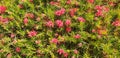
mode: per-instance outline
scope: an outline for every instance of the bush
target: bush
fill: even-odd
[[[120,35],[120,4],[119,6],[120,2],[119,0],[1,0],[0,3],[0,57],[3,58],[119,58],[120,56],[120,39],[119,41]]]

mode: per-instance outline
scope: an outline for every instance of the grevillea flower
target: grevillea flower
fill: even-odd
[[[26,16],[24,17],[27,17],[33,19],[35,17],[33,13],[28,13],[24,15]]]
[[[58,54],[60,55],[65,53],[63,49],[59,49],[58,51],[57,49]]]
[[[94,29],[92,29],[92,32],[95,33],[97,31]]]
[[[67,58],[68,57],[68,53],[66,52],[63,54],[65,58]]]
[[[28,24],[28,18],[24,18],[23,22],[25,25]]]
[[[36,44],[40,44],[42,42],[40,40],[36,40],[35,42]]]
[[[115,20],[112,24],[112,25],[118,27],[116,26],[120,26],[120,20]]]
[[[95,16],[103,16],[103,12],[100,10],[98,10],[95,14]]]
[[[70,9],[69,13],[71,17],[73,17],[77,11],[77,8],[73,8],[71,9]]]
[[[74,37],[74,38],[79,39],[81,36],[82,35],[76,34]]]
[[[23,8],[23,5],[21,4],[18,5],[19,8]]]
[[[4,6],[0,6],[0,14],[3,14],[6,10],[7,8]]]
[[[67,4],[71,4],[71,0],[67,0],[66,4],[67,2]]]
[[[60,4],[58,3],[60,2],[57,2],[51,1],[50,4],[55,6]]]
[[[20,47],[16,47],[16,52],[20,52],[21,51]]]
[[[98,29],[97,32],[99,35],[106,35],[107,34],[107,30],[103,29]]]
[[[71,27],[66,27],[66,32],[71,32]]]
[[[78,21],[81,22],[85,22],[85,19],[82,17],[78,17]]]
[[[4,23],[8,23],[9,19],[8,21],[8,18],[5,18],[1,21]]]
[[[0,17],[0,22],[4,24],[7,24],[9,22],[8,18],[3,18],[1,15]]]
[[[115,6],[115,3],[110,1],[109,4],[111,6]]]
[[[102,10],[102,6],[98,5],[96,5],[95,8],[97,10]]]
[[[51,21],[47,21],[46,24],[47,27],[54,27],[54,23]]]
[[[68,26],[71,24],[71,20],[67,19],[65,22],[65,25]]]
[[[60,20],[56,20],[55,22],[56,24],[59,28],[63,27],[63,22]]]
[[[59,43],[58,39],[54,38],[51,40],[51,43],[58,44]]]
[[[28,36],[31,37],[38,35],[36,34],[38,33],[34,30],[33,30],[29,32],[28,31]]]
[[[95,9],[97,12],[96,11],[95,16],[102,16],[103,18],[103,14],[109,11],[109,8],[105,6],[96,5],[95,8]]]
[[[93,2],[94,4],[94,0],[87,0],[87,2],[92,4]]]
[[[55,15],[60,16],[64,14],[65,13],[65,9],[63,8],[61,9],[56,11],[55,14]]]
[[[75,49],[74,52],[76,54],[78,54],[78,50]]]
[[[12,38],[16,37],[15,36],[15,34],[11,33],[10,36]]]

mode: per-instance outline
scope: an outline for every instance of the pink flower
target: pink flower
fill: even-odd
[[[15,36],[15,34],[11,33],[10,36],[12,38],[16,37]]]
[[[7,8],[4,6],[0,6],[0,14],[4,13],[5,12]]]
[[[78,17],[78,21],[81,22],[85,22],[85,19],[82,17]]]
[[[20,47],[16,47],[16,52],[20,52],[21,48],[20,50]]]
[[[9,18],[3,18],[1,15],[0,18],[0,22],[4,24],[7,24],[9,20],[7,19]]]
[[[54,23],[51,21],[47,21],[46,24],[47,27],[54,27]]]
[[[109,4],[111,6],[115,6],[115,3],[110,1]]]
[[[70,27],[66,27],[66,32],[70,32],[71,30],[71,28]]]
[[[92,32],[95,33],[97,31],[94,29],[92,29]]]
[[[33,13],[28,13],[24,15],[26,16],[24,17],[27,17],[33,19],[35,17]]]
[[[120,26],[120,20],[115,20],[112,24],[112,25],[118,27],[116,26]]]
[[[66,52],[63,54],[65,58],[67,58],[68,57],[68,53]]]
[[[23,21],[25,25],[28,24],[28,19],[26,18],[25,17]]]
[[[2,21],[2,23],[8,23],[8,18],[3,18]]]
[[[78,54],[78,50],[75,49],[74,52],[76,54]]]
[[[60,3],[58,2],[51,1],[50,4],[56,6],[54,5],[58,5]]]
[[[94,4],[94,0],[87,0],[87,2],[92,4],[93,2]]]
[[[67,4],[71,4],[71,0],[67,0],[66,4],[67,2]]]
[[[104,6],[102,6],[104,12],[108,12],[109,10],[109,8]]]
[[[65,53],[63,49],[60,49],[56,51],[60,54],[58,55],[60,55]]]
[[[98,5],[96,5],[95,8],[97,10],[102,10],[102,6]]]
[[[59,43],[58,40],[59,39],[53,38],[51,41],[52,43],[57,44]]]
[[[103,14],[109,11],[109,8],[104,6],[96,5],[95,8],[97,12],[96,11],[95,16],[102,16],[103,18]]]
[[[55,15],[60,16],[64,14],[65,13],[65,9],[63,8],[61,9],[56,11],[55,14]]]
[[[38,35],[36,34],[38,33],[34,30],[33,30],[29,32],[28,31],[28,36],[31,37]]]
[[[23,8],[23,5],[21,4],[18,5],[19,8]]]
[[[72,18],[75,14],[76,11],[77,13],[77,8],[73,8],[71,9],[70,9],[69,13]]]
[[[65,25],[68,26],[71,24],[71,20],[67,19],[65,22]]]
[[[63,22],[60,20],[56,20],[55,22],[56,24],[59,28],[63,27]]]
[[[101,10],[98,10],[95,14],[95,16],[103,16],[103,14]]]
[[[78,34],[74,36],[74,38],[78,39],[82,36]]]

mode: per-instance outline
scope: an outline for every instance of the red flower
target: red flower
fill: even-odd
[[[102,6],[98,5],[96,5],[95,8],[97,10],[102,10]]]
[[[63,22],[60,20],[56,20],[55,22],[56,24],[59,28],[63,27]]]
[[[110,1],[109,4],[111,6],[115,6],[115,3]]]
[[[68,53],[66,52],[63,54],[65,58],[67,58],[68,57]]]
[[[25,25],[28,23],[28,19],[26,18],[25,17],[23,21]]]
[[[81,22],[85,22],[85,19],[82,17],[78,17],[78,21]]]
[[[20,47],[16,47],[16,52],[20,52],[21,51]]]
[[[8,23],[8,18],[5,18],[1,21],[4,23]]]
[[[112,25],[118,27],[116,26],[120,26],[120,20],[115,20],[112,24]]]
[[[35,17],[33,13],[28,13],[24,15],[26,16],[24,17],[27,17],[33,19]]]
[[[87,0],[87,2],[92,4],[93,2],[94,4],[94,0]]]
[[[61,9],[56,11],[55,14],[55,15],[60,16],[64,14],[65,13],[65,9],[63,8]]]
[[[0,6],[0,14],[4,13],[5,12],[7,8],[4,6]]]
[[[98,10],[95,14],[95,16],[103,16],[103,14],[101,10]]]
[[[82,36],[78,34],[74,36],[74,38],[78,39]]]
[[[59,2],[57,2],[51,1],[50,4],[53,5],[59,5]]]
[[[31,37],[38,35],[36,34],[38,33],[34,30],[33,30],[29,32],[28,31],[28,36]]]
[[[50,41],[53,42],[51,43],[58,44],[58,39],[54,38]]]
[[[66,29],[66,32],[70,32],[71,30],[70,26],[69,28],[68,26]]]
[[[65,53],[63,49],[60,49],[56,51],[60,54],[58,55],[60,55]]]
[[[23,8],[23,5],[21,4],[18,5],[19,8]]]
[[[77,11],[77,8],[73,8],[71,9],[70,9],[69,13],[72,18],[74,16],[76,11]]]
[[[51,21],[47,21],[46,24],[47,27],[54,27],[54,23]]]
[[[67,19],[65,22],[65,25],[68,26],[71,24],[71,20]]]

